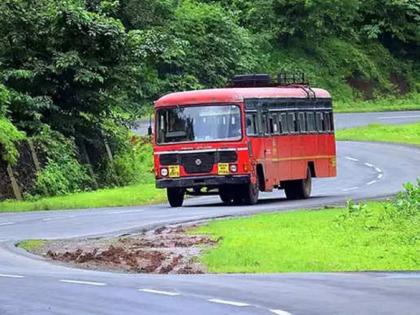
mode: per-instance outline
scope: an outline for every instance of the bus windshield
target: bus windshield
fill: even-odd
[[[204,106],[179,106],[174,108],[160,109],[157,113],[157,143],[160,144],[182,142],[203,142],[227,140],[228,141],[240,140],[242,136],[240,116],[240,108],[236,105],[208,105]]]

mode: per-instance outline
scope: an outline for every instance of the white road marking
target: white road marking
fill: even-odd
[[[270,312],[277,315],[292,315],[292,314],[286,311],[281,310],[277,309],[270,309]]]
[[[24,278],[24,276],[18,275],[4,274],[0,274],[0,277],[9,278]]]
[[[383,117],[379,117],[377,118],[381,120],[392,119],[396,119],[413,118],[420,118],[420,115],[411,115],[409,116],[391,116]]]
[[[62,280],[58,280],[61,282],[73,284],[91,285],[94,286],[106,286],[106,283],[96,282],[87,281],[73,280],[64,279]]]
[[[111,214],[118,214],[133,213],[139,213],[144,211],[142,210],[121,210],[119,211],[112,211],[108,213]]]
[[[371,164],[366,162],[367,163],[363,163],[367,166],[370,167],[375,167],[375,166]]]
[[[171,296],[179,296],[180,294],[181,293],[167,291],[163,291],[151,289],[139,289],[139,291],[149,293],[164,295]]]
[[[367,185],[371,185],[376,183],[378,181],[374,180],[373,180],[369,182],[368,181]]]
[[[346,191],[344,192],[349,191],[355,190],[360,188],[358,187],[351,187],[349,188],[342,189],[342,191]]]
[[[380,174],[378,174],[377,178],[380,179],[384,176],[383,175],[381,172]]]
[[[3,222],[5,223],[0,223],[0,226],[12,225],[16,223],[14,222]]]
[[[352,161],[356,161],[356,162],[360,160],[357,159],[352,157],[346,156],[345,158],[348,160]]]
[[[375,166],[375,170],[379,173],[383,172],[382,171],[380,168],[376,167]]]
[[[250,304],[245,303],[241,302],[231,301],[219,299],[210,299],[207,301],[214,303],[229,305],[241,307],[250,306]]]

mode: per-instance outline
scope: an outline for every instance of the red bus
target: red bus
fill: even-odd
[[[274,188],[284,189],[287,199],[298,199],[309,198],[311,191],[311,177],[336,177],[336,152],[331,95],[323,89],[314,89],[302,84],[277,85],[260,83],[257,76],[240,76],[232,87],[219,89],[198,90],[168,94],[155,102],[154,162],[157,188],[167,188],[168,201],[173,208],[182,206],[185,194],[218,194],[224,204],[255,204],[258,200],[259,191],[271,192]]]

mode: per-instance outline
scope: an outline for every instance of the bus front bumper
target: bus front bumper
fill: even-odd
[[[226,185],[246,184],[250,183],[250,175],[229,175],[227,176],[210,176],[188,177],[177,178],[165,179],[158,179],[156,182],[156,188],[172,188],[177,187],[181,188],[204,187]]]

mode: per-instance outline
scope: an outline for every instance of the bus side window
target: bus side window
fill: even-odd
[[[256,121],[256,115],[254,114],[247,114],[246,117],[246,129],[247,135],[254,136],[257,134]]]
[[[331,131],[330,118],[330,113],[326,112],[324,114],[324,123],[325,129],[324,129],[326,132],[330,132]]]
[[[270,136],[271,135],[274,133],[274,120],[272,115],[268,115],[267,113],[267,132]]]
[[[280,132],[282,134],[287,134],[288,132],[288,128],[287,124],[286,115],[285,113],[281,113],[279,118],[279,122]]]
[[[279,127],[278,114],[274,114],[272,115],[273,119],[273,133],[275,134],[279,134]]]
[[[312,112],[308,112],[306,113],[307,123],[307,128],[308,132],[314,132],[315,130],[315,120],[314,113]]]
[[[268,130],[267,129],[267,118],[265,113],[264,112],[261,116],[261,122],[262,130],[260,130],[260,134],[262,135],[266,135]]]
[[[298,126],[295,113],[289,113],[288,116],[288,124],[289,130],[291,133],[295,133],[298,132]]]
[[[323,124],[322,122],[323,118],[323,114],[320,112],[316,112],[315,116],[316,118],[316,131],[321,132],[323,132]]]
[[[306,133],[307,129],[306,131],[306,123],[305,114],[303,112],[299,112],[298,114],[299,128],[301,133]]]

